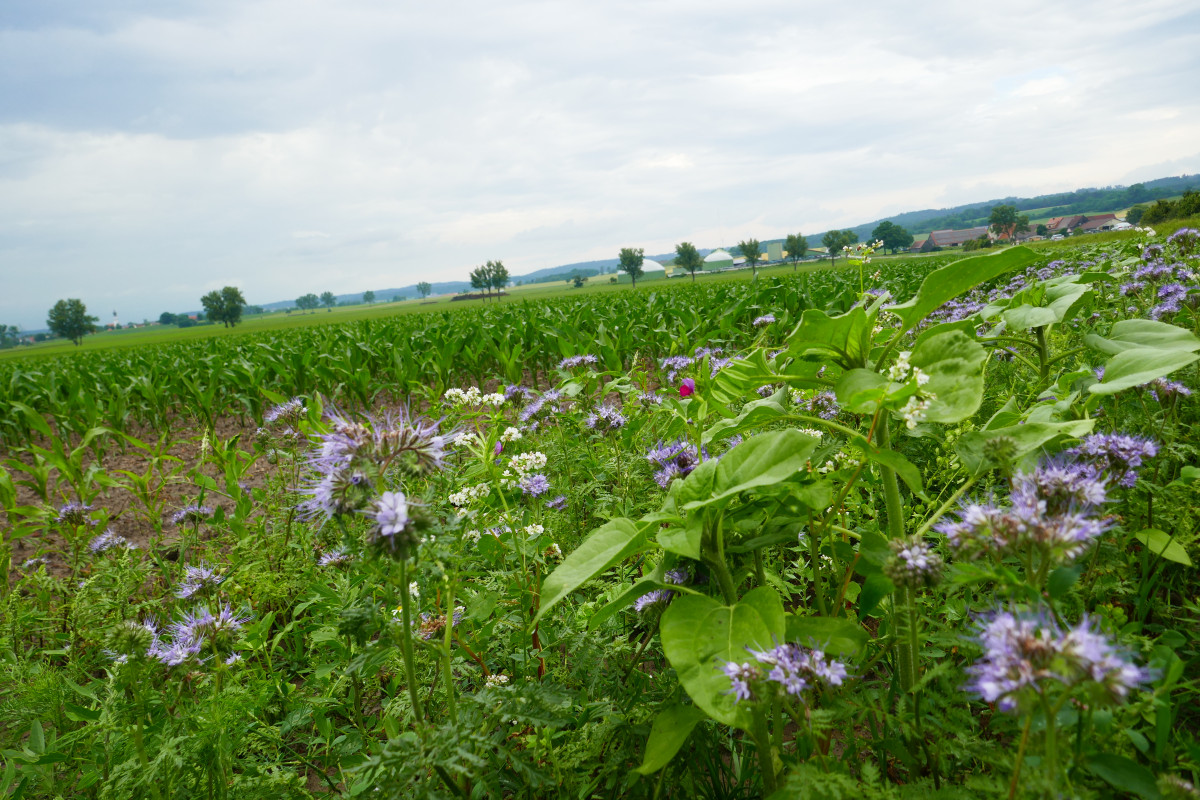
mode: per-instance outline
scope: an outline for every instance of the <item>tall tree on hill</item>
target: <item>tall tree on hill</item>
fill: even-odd
[[[375,301],[376,297],[376,293],[372,290],[368,290],[363,293],[363,299],[364,303],[371,304]]]
[[[619,252],[619,269],[630,275],[633,288],[636,288],[636,280],[643,275],[644,252],[644,248],[622,248]]]
[[[296,303],[297,308],[304,310],[312,310],[317,308],[321,301],[315,293],[308,293],[297,298]]]
[[[794,273],[797,269],[798,261],[806,255],[808,247],[806,237],[802,234],[798,233],[786,236],[784,246],[788,259],[793,263]]]
[[[687,242],[681,242],[675,246],[676,257],[674,262],[676,266],[687,271],[691,274],[693,282],[695,282],[695,273],[703,268],[703,260],[694,244]]]
[[[914,237],[903,227],[888,221],[883,221],[871,232],[871,241],[883,241],[883,247],[889,250],[894,254],[900,249],[909,247],[914,242]]]
[[[16,346],[19,341],[20,328],[16,325],[12,325],[0,324],[0,348],[7,348]]]
[[[84,335],[94,332],[96,328],[97,317],[88,315],[86,307],[79,299],[58,300],[48,313],[47,326],[52,332],[58,335],[71,340],[76,346],[80,345]]]
[[[832,230],[825,233],[822,238],[822,242],[826,248],[832,260],[831,266],[836,263],[836,257],[840,253],[847,247],[857,242],[858,238],[857,234],[851,230],[847,229],[842,231]]]
[[[500,260],[492,261],[489,260],[486,264],[486,275],[489,287],[494,288],[498,294],[510,283],[510,274]]]
[[[431,294],[432,288],[430,283],[422,281],[416,284],[416,289],[421,298],[426,298]]]
[[[746,260],[753,270],[754,278],[757,279],[757,263],[761,259],[762,253],[760,242],[757,239],[752,238],[741,241],[737,246],[740,253]]]
[[[337,304],[336,296],[330,291],[325,291],[320,296],[320,300],[321,304],[330,309]]]

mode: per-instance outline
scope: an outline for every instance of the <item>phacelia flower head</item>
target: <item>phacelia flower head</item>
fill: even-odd
[[[754,319],[752,323],[753,327],[757,328],[766,327],[776,322],[776,317],[772,314],[767,313]]]
[[[277,423],[291,427],[296,425],[303,417],[307,413],[307,409],[303,401],[299,398],[293,398],[283,403],[273,406],[264,415],[264,422],[270,424]]]
[[[171,520],[174,525],[182,525],[186,523],[197,524],[208,520],[215,514],[214,509],[208,506],[196,504],[191,504],[181,509],[173,514]]]
[[[1149,673],[1138,666],[1093,627],[1091,621],[1086,618],[1076,626],[1063,630],[1052,619],[1040,614],[1016,614],[1002,610],[983,620],[978,640],[983,650],[982,657],[968,670],[972,677],[966,688],[1004,711],[1012,711],[1059,687],[1071,688],[1087,684],[1101,701],[1121,701],[1133,690],[1150,679]]]
[[[216,589],[225,579],[217,570],[204,564],[186,566],[184,579],[176,591],[176,596],[181,599],[187,599],[201,595]]]
[[[94,554],[98,555],[114,549],[127,550],[136,549],[136,546],[131,544],[123,537],[117,534],[110,528],[103,533],[93,538],[89,544],[89,550]]]
[[[550,484],[548,479],[545,475],[540,474],[527,475],[519,480],[519,485],[523,493],[532,497],[538,497],[550,490]]]
[[[668,444],[660,443],[647,453],[647,460],[661,469],[655,474],[655,480],[661,488],[667,488],[675,478],[685,477],[693,471],[701,462],[701,458],[694,445],[681,441]]]
[[[545,506],[548,509],[559,511],[565,510],[567,506],[567,497],[564,495],[560,495],[550,500],[546,501]]]
[[[87,516],[94,510],[92,506],[80,503],[71,502],[60,507],[55,522],[60,525],[87,525],[94,528],[98,523]]]
[[[617,430],[626,424],[626,417],[615,406],[608,404],[603,404],[585,418],[585,424],[587,428],[603,433]]]
[[[1067,452],[1082,462],[1089,463],[1098,469],[1111,482],[1127,488],[1132,487],[1136,482],[1138,470],[1143,464],[1144,460],[1155,456],[1158,451],[1158,443],[1149,438],[1119,433],[1091,434],[1084,438],[1079,445]]]
[[[753,658],[745,663],[729,662],[722,669],[731,682],[730,692],[737,702],[781,695],[796,697],[820,683],[836,686],[841,685],[848,676],[848,669],[844,662],[829,657],[821,650],[802,647],[796,644],[784,643],[763,652],[747,648]]]
[[[410,513],[410,507],[407,499],[403,493],[398,491],[387,491],[378,497],[366,513],[373,519],[375,524],[372,543],[385,554],[397,558],[409,558],[419,542],[416,532],[416,527]]]
[[[940,555],[921,537],[911,537],[904,539],[899,539],[889,542],[893,555],[884,565],[884,574],[897,585],[912,588],[925,588],[934,586],[940,579],[944,563]]]
[[[564,358],[559,365],[559,369],[567,370],[584,365],[594,365],[598,363],[598,359],[595,355],[587,354],[581,354]]]

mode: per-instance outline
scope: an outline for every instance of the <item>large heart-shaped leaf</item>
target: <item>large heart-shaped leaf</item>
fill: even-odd
[[[785,632],[785,614],[780,596],[771,587],[760,587],[751,591],[733,606],[726,606],[707,596],[689,595],[675,599],[662,616],[660,631],[664,653],[676,672],[682,685],[694,702],[710,716],[724,724],[747,730],[751,724],[752,714],[747,704],[737,704],[730,690],[730,680],[722,670],[729,661],[743,662],[750,658],[747,648],[767,650],[783,640]]]
[[[693,729],[706,715],[700,707],[693,705],[673,705],[660,712],[655,718],[647,744],[642,765],[633,770],[643,775],[651,774],[666,766],[685,742]]]
[[[926,277],[916,295],[905,303],[894,305],[888,308],[900,317],[906,330],[911,329],[944,303],[968,291],[977,285],[998,276],[1031,263],[1037,256],[1023,245],[1002,250],[997,253],[960,260],[932,272]]]
[[[845,313],[833,318],[820,309],[809,309],[804,312],[797,327],[788,338],[788,348],[791,353],[798,354],[812,352],[829,354],[837,364],[846,369],[864,367],[871,345],[871,327],[865,309],[856,307]]]
[[[807,461],[819,443],[818,439],[793,429],[762,433],[746,440],[730,451],[717,463],[712,485],[712,493],[707,497],[700,497],[684,503],[682,495],[678,498],[682,509],[691,510],[726,501],[742,492],[783,482],[795,475],[806,466]],[[685,480],[691,482],[694,473]]]
[[[982,403],[984,384],[983,365],[986,360],[986,351],[974,339],[960,331],[952,330],[927,338],[918,344],[911,357],[912,366],[918,367],[931,378],[922,391],[936,396],[936,400],[931,401],[925,415],[926,421],[946,423],[958,422],[973,415]]]

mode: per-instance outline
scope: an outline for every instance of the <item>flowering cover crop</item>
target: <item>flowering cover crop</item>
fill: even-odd
[[[90,354],[8,369],[0,434],[11,449],[0,473],[5,528],[0,725],[4,754],[0,794],[27,797],[967,797],[1192,797],[1200,761],[1195,543],[1200,472],[1196,424],[1196,236],[1139,233],[1114,243],[1057,250],[1054,260],[1020,247],[974,258],[870,266],[871,245],[849,252],[845,270],[753,284],[700,286],[471,310],[122,354]],[[169,433],[183,407],[202,429],[186,448]],[[137,438],[142,424],[165,431],[159,444]],[[219,433],[230,415],[249,433]]]

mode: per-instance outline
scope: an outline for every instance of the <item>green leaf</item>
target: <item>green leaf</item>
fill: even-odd
[[[1052,571],[1047,582],[1047,587],[1050,598],[1054,600],[1059,600],[1066,596],[1070,589],[1077,581],[1082,571],[1082,567],[1078,565],[1060,567]]]
[[[916,495],[924,497],[924,492],[920,470],[901,454],[891,449],[882,449],[870,443],[862,436],[857,435],[850,438],[850,443],[858,447],[865,457],[893,470],[897,475]]]
[[[931,380],[922,388],[923,393],[936,395],[925,414],[926,421],[948,423],[961,421],[973,415],[982,403],[984,384],[983,366],[987,357],[986,351],[977,341],[960,331],[947,331],[921,341],[912,353],[910,363],[927,374]]]
[[[1161,530],[1149,528],[1136,533],[1134,537],[1156,555],[1173,562],[1187,566],[1194,566],[1185,549],[1168,534]]]
[[[66,717],[77,722],[97,722],[101,717],[102,712],[98,709],[94,710],[72,704],[68,702],[63,704]]]
[[[880,572],[867,576],[864,581],[859,599],[858,614],[861,619],[871,614],[883,599],[895,589],[893,582]]]
[[[656,717],[649,736],[642,765],[633,771],[648,776],[667,765],[686,741],[696,724],[706,717],[705,712],[696,705],[673,705],[660,712]]]
[[[872,370],[859,368],[846,371],[837,382],[834,390],[839,404],[849,412],[869,414],[874,413],[887,395],[888,381],[880,374]]]
[[[29,749],[35,754],[41,756],[45,751],[45,743],[43,727],[39,720],[34,720],[31,726],[28,742]]]
[[[901,318],[905,330],[911,329],[944,303],[968,291],[979,284],[1010,271],[1023,267],[1036,259],[1036,255],[1026,247],[1018,246],[1005,249],[993,254],[959,260],[932,272],[926,277],[916,295],[905,303],[891,306],[887,309],[894,312]]]
[[[869,641],[869,634],[860,624],[844,618],[812,617],[790,615],[787,620],[786,631],[786,640],[807,647],[816,647],[830,654],[852,656],[861,653]]]
[[[1147,768],[1126,757],[1106,753],[1087,760],[1088,770],[1122,792],[1131,793],[1145,800],[1160,800],[1161,796],[1154,775]]]
[[[1114,324],[1107,339],[1091,333],[1085,336],[1085,341],[1089,346],[1112,355],[1131,349],[1150,348],[1161,350],[1176,350],[1191,351],[1200,350],[1200,339],[1188,330],[1160,321],[1141,319],[1121,320]]]
[[[722,672],[726,661],[745,661],[748,657],[747,646],[766,650],[782,640],[785,630],[785,616],[780,596],[771,587],[759,587],[748,593],[734,606],[726,606],[707,596],[687,595],[675,599],[662,616],[660,632],[664,652],[684,688],[695,703],[711,717],[724,724],[749,730],[753,714],[748,703],[735,704],[728,677]]]
[[[834,317],[819,309],[808,309],[804,311],[800,322],[787,340],[789,352],[796,355],[812,352],[828,354],[834,361],[845,369],[864,367],[871,347],[871,327],[864,309],[857,307],[844,314]]]
[[[748,490],[780,483],[792,477],[802,470],[820,441],[793,428],[756,435],[746,440],[730,451],[716,464],[711,492],[708,497],[701,497],[682,503],[681,508],[691,510],[722,502]],[[689,484],[699,468],[684,480]],[[685,499],[681,493],[678,500]]]
[[[595,530],[544,580],[542,585],[540,607],[534,621],[540,620],[547,612],[572,591],[637,551],[645,544],[647,534],[652,525],[645,523],[636,523],[626,518],[617,518]]]
[[[1106,365],[1103,380],[1089,387],[1089,391],[1094,394],[1112,394],[1127,388],[1141,385],[1169,374],[1200,359],[1200,355],[1183,349],[1166,350],[1150,348],[1135,348],[1121,351],[1110,359]]]
[[[702,436],[702,444],[704,444],[765,425],[787,415],[789,411],[779,402],[786,397],[786,390],[781,390],[769,397],[746,404],[740,414],[736,418],[719,420],[707,429]]]
[[[593,630],[617,613],[635,602],[637,598],[652,590],[657,583],[661,582],[666,571],[668,562],[665,558],[655,567],[653,571],[630,585],[614,599],[594,613],[587,621],[588,630]]]
[[[970,475],[977,477],[988,469],[999,466],[988,460],[986,448],[989,441],[1006,437],[1015,444],[1014,461],[1018,461],[1028,455],[1039,450],[1059,437],[1081,437],[1091,432],[1095,419],[1060,422],[1029,422],[1023,425],[1016,425],[982,431],[975,431],[964,434],[957,443],[956,450],[964,467]]]

